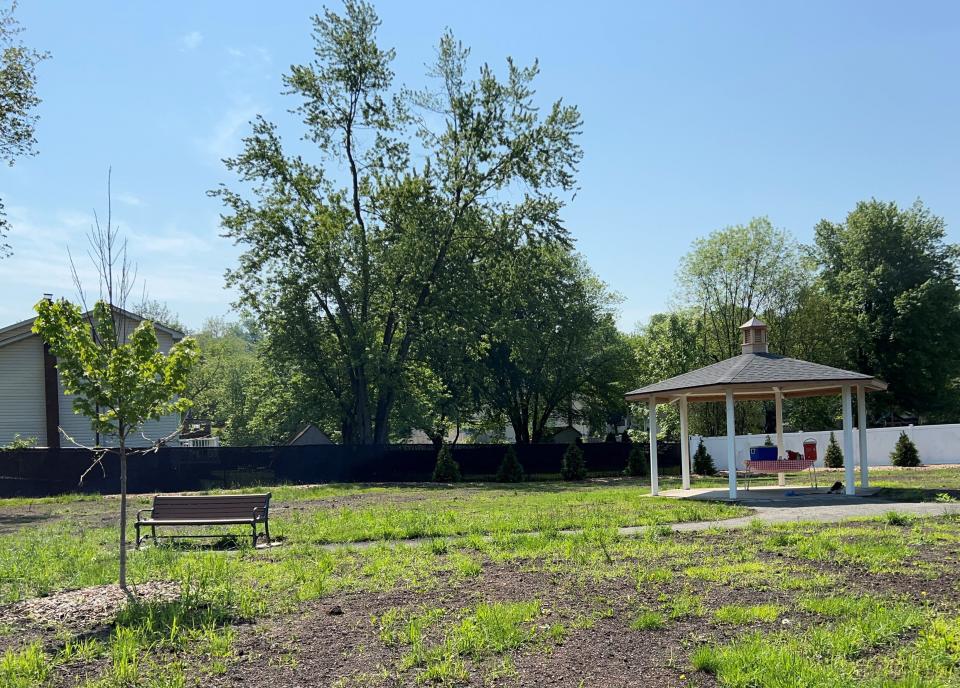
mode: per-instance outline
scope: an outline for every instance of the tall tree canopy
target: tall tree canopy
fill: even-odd
[[[275,125],[258,117],[242,153],[225,164],[239,176],[244,188],[214,190],[227,207],[222,221],[227,234],[244,248],[238,267],[229,273],[229,282],[240,290],[242,302],[258,316],[268,333],[271,355],[293,367],[317,388],[340,422],[344,443],[386,442],[391,418],[429,322],[458,323],[460,316],[451,297],[468,265],[533,238],[563,242],[567,235],[560,218],[565,193],[572,192],[581,151],[575,141],[582,122],[576,108],[557,102],[541,112],[532,87],[538,66],[522,68],[508,60],[504,79],[485,64],[475,79],[467,77],[469,52],[448,33],[442,37],[430,75],[438,86],[434,91],[410,92],[393,89],[392,52],[377,45],[378,18],[371,4],[349,0],[342,15],[329,10],[314,19],[314,61],[293,67],[284,82],[306,129],[303,138],[316,149],[315,163],[286,148]]]
[[[703,320],[703,349],[712,361],[718,361],[740,353],[740,325],[755,315],[763,317],[771,328],[771,335],[788,332],[787,319],[795,311],[804,291],[812,281],[812,274],[804,265],[799,244],[788,232],[774,227],[768,218],[754,218],[746,225],[727,227],[695,241],[691,250],[681,261],[677,279],[681,295],[687,305],[699,311]]]
[[[823,220],[816,226],[816,247],[824,290],[837,310],[837,329],[830,331],[842,344],[845,363],[858,370],[874,374],[891,384],[888,394],[875,396],[889,410],[925,415],[958,409],[955,382],[960,374],[960,293],[957,282],[958,246],[946,243],[944,221],[918,202],[904,210],[895,204],[873,200],[859,203],[841,224]]]
[[[518,442],[540,442],[553,417],[582,421],[603,429],[614,414],[627,412],[622,394],[634,377],[632,353],[625,337],[616,329],[613,311],[615,299],[593,274],[582,259],[559,246],[533,244],[514,251],[492,270],[490,276],[498,291],[489,334],[490,343],[485,362],[488,378],[483,392],[487,408],[503,413],[511,424]]]
[[[36,65],[49,57],[48,53],[36,51],[24,45],[20,38],[23,28],[15,16],[17,4],[14,0],[6,9],[0,9],[0,158],[12,166],[18,158],[35,154],[35,127],[38,116],[36,110],[41,101],[36,91]],[[10,247],[5,241],[9,227],[0,201],[0,259],[10,254]]]

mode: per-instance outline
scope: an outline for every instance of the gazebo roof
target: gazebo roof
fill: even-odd
[[[774,398],[773,387],[779,387],[784,397],[797,397],[839,394],[844,385],[863,385],[867,391],[885,390],[888,384],[872,376],[765,352],[744,354],[631,391],[624,396],[629,401],[648,400],[653,397],[660,401],[671,401],[685,395],[690,402],[724,400],[726,389],[731,388],[738,400],[752,399],[761,400]]]

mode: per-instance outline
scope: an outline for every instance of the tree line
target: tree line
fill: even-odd
[[[755,314],[769,324],[772,352],[877,375],[890,383],[890,392],[871,396],[871,422],[955,420],[960,359],[956,247],[947,244],[944,223],[919,202],[908,208],[875,200],[859,203],[843,221],[821,221],[809,247],[763,217],[699,238],[677,268],[677,309],[654,316],[629,335],[617,330],[617,298],[573,249],[562,211],[576,192],[582,120],[577,108],[560,101],[544,104],[534,91],[538,65],[521,66],[508,59],[502,74],[487,64],[472,70],[469,50],[449,32],[441,37],[424,88],[399,87],[391,66],[396,53],[378,42],[379,19],[371,4],[352,1],[313,18],[314,54],[310,61],[292,67],[283,80],[300,128],[290,132],[259,116],[238,155],[224,162],[236,178],[209,193],[223,203],[223,233],[242,249],[238,265],[227,273],[227,284],[238,291],[241,322],[210,321],[196,336],[204,356],[190,383],[195,416],[210,419],[229,444],[279,443],[309,420],[343,443],[380,443],[402,440],[419,430],[433,441],[501,436],[508,425],[519,443],[543,441],[555,425],[579,422],[602,434],[628,416],[624,391],[739,354],[739,325]],[[791,401],[786,408],[787,424],[800,430],[836,427],[840,402],[829,398]],[[772,408],[761,402],[738,405],[738,430],[771,430]],[[692,431],[712,435],[724,432],[723,409],[706,404],[693,412]],[[667,437],[677,430],[669,409],[662,425]],[[635,426],[642,426],[643,409],[634,409]]]
[[[874,199],[858,203],[842,222],[823,220],[815,226],[813,245],[801,245],[790,233],[774,227],[767,218],[757,218],[744,225],[725,228],[695,242],[677,271],[681,308],[653,317],[631,337],[644,384],[675,375],[740,353],[740,324],[755,315],[768,323],[770,352],[874,375],[890,383],[889,391],[869,395],[868,421],[871,425],[953,422],[960,416],[960,395],[956,386],[960,371],[960,300],[957,270],[958,248],[946,241],[945,223],[919,201],[907,208]],[[794,430],[822,430],[839,427],[840,397],[785,400],[784,423]],[[774,424],[772,403],[748,402],[737,404],[737,432],[773,432]],[[691,432],[716,436],[725,432],[724,410],[719,403],[692,406]],[[677,414],[668,410],[664,421],[667,433],[676,433]]]

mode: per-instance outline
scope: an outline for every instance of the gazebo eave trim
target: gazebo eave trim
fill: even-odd
[[[791,398],[810,396],[823,396],[840,393],[844,386],[858,387],[862,385],[868,392],[887,390],[887,383],[876,378],[838,378],[818,380],[779,380],[766,382],[730,383],[715,383],[704,385],[657,390],[639,393],[629,393],[624,396],[627,401],[646,401],[653,397],[666,403],[685,397],[691,402],[723,401],[727,389],[731,389],[737,400],[765,400],[774,398],[774,388],[780,388],[784,397]]]

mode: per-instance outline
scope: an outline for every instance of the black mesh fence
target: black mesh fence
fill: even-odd
[[[131,457],[128,472],[129,492],[171,492],[264,485],[328,483],[422,482],[431,480],[437,451],[432,445],[317,445],[308,446],[184,448],[164,447],[155,452]],[[0,452],[0,496],[48,496],[77,492],[111,494],[119,492],[119,459],[111,453],[89,471],[80,485],[79,478],[91,465],[91,453],[78,449],[26,449]],[[489,480],[495,475],[507,448],[504,444],[455,445],[453,452],[465,480]],[[524,469],[533,479],[558,477],[566,445],[560,444],[513,445]],[[593,475],[619,474],[623,471],[631,445],[620,443],[586,443],[581,446],[585,456],[588,472]],[[658,458],[661,473],[676,472],[680,463],[679,444],[659,443]]]

